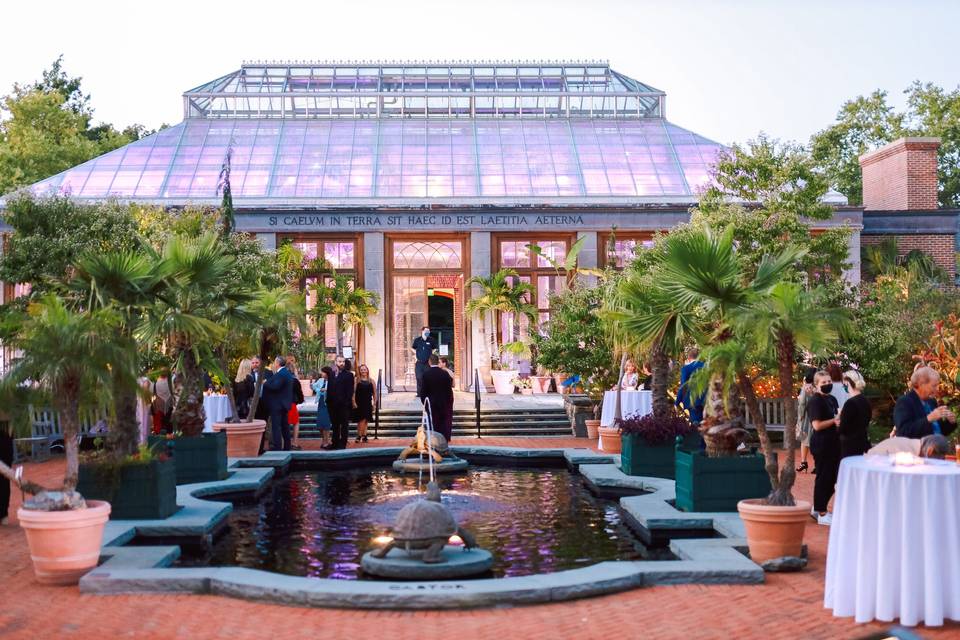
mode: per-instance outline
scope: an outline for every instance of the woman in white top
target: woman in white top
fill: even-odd
[[[624,373],[620,383],[620,388],[623,390],[637,390],[640,382],[639,375],[636,365],[632,359],[628,359],[625,364]]]

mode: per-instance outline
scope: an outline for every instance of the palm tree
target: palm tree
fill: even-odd
[[[235,309],[250,300],[250,293],[241,291],[220,291],[218,286],[234,265],[235,258],[227,253],[216,234],[208,233],[196,238],[174,236],[166,244],[161,255],[161,270],[167,277],[167,284],[162,294],[150,308],[138,334],[144,340],[163,338],[171,352],[174,368],[180,375],[180,390],[175,403],[172,420],[175,428],[187,436],[196,436],[203,432],[205,418],[203,403],[203,365],[215,365],[211,348],[225,337],[226,329],[223,325],[225,309]]]
[[[254,295],[248,309],[251,316],[256,319],[253,338],[260,362],[255,391],[246,421],[250,422],[254,419],[261,394],[264,379],[263,370],[272,354],[277,353],[282,344],[285,328],[292,322],[299,328],[303,329],[306,312],[303,294],[286,285],[270,289],[262,289]]]
[[[65,491],[73,491],[77,485],[79,467],[78,438],[81,408],[109,399],[117,375],[130,381],[136,378],[135,350],[119,330],[122,321],[119,313],[113,308],[79,311],[71,309],[56,294],[46,294],[28,306],[27,313],[13,320],[13,329],[5,337],[6,343],[23,354],[14,361],[2,383],[12,387],[29,381],[48,392],[58,413],[63,433],[67,464],[63,485]]]
[[[481,293],[467,302],[465,310],[471,317],[476,316],[481,320],[481,332],[486,334],[488,325],[490,329],[489,340],[491,347],[491,361],[499,361],[500,350],[497,338],[496,313],[513,313],[524,316],[532,320],[536,317],[536,309],[528,302],[533,293],[532,285],[519,281],[519,275],[514,269],[503,268],[488,276],[476,276],[467,281],[467,285],[477,285]]]
[[[143,320],[147,309],[162,293],[165,283],[160,261],[152,251],[145,252],[125,251],[106,253],[88,253],[77,261],[74,278],[68,286],[79,298],[80,308],[93,309],[111,308],[117,311],[120,321],[119,331],[135,352],[137,347],[134,337],[135,331]],[[112,450],[121,456],[135,453],[139,442],[139,426],[136,419],[137,388],[133,380],[115,373],[113,384],[115,409],[109,434]]]
[[[355,286],[351,276],[333,271],[322,281],[309,286],[317,295],[317,302],[311,313],[322,328],[324,318],[328,315],[334,315],[336,319],[336,335],[337,355],[342,354],[344,333],[352,327],[362,327],[372,332],[373,328],[369,318],[378,312],[380,301],[377,293]]]
[[[829,307],[821,289],[805,290],[797,283],[780,281],[768,289],[751,296],[750,303],[736,310],[733,319],[735,331],[743,342],[752,346],[763,356],[775,358],[782,397],[789,398],[793,395],[795,363],[798,351],[819,352],[834,344],[840,331],[846,327],[848,318],[844,310]],[[783,468],[778,473],[776,456],[770,443],[755,394],[745,366],[740,366],[736,374],[738,385],[745,397],[759,435],[765,456],[767,472],[771,480],[772,492],[766,501],[770,504],[783,506],[794,505],[794,500],[791,491],[795,478],[795,430],[797,418],[797,405],[786,401],[785,429],[784,433],[786,454]]]

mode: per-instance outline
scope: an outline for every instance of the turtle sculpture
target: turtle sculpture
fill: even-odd
[[[415,454],[420,455],[429,453],[437,464],[442,462],[445,457],[451,456],[446,438],[441,434],[433,430],[430,435],[430,447],[427,446],[427,433],[422,424],[418,429],[413,443],[402,451],[399,456],[398,460],[404,461],[410,456]]]
[[[439,563],[445,561],[441,553],[451,536],[457,535],[463,540],[466,550],[477,546],[474,536],[458,526],[454,517],[440,501],[441,492],[437,483],[432,481],[427,485],[426,500],[418,500],[403,507],[398,514],[393,533],[393,539],[370,554],[375,558],[384,558],[396,546],[403,548],[408,554],[422,551],[421,561],[425,563]]]

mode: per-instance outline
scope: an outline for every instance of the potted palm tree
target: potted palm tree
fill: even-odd
[[[321,326],[326,315],[334,315],[336,319],[336,346],[338,355],[343,353],[343,334],[352,327],[360,326],[372,332],[370,317],[377,313],[380,302],[378,294],[355,286],[353,279],[348,274],[341,274],[331,270],[330,274],[324,277],[324,282],[318,282],[310,287],[317,295],[317,303],[311,310],[311,314]]]
[[[79,471],[78,435],[81,409],[108,398],[114,386],[116,373],[133,378],[135,374],[135,362],[130,343],[120,337],[120,315],[114,308],[73,311],[55,294],[47,294],[30,304],[25,314],[8,317],[4,331],[4,343],[21,352],[1,383],[8,388],[23,384],[33,384],[48,392],[60,419],[66,455],[66,467],[62,488],[56,492],[17,477],[10,468],[0,463],[0,472],[33,497],[25,501],[17,513],[20,524],[26,533],[37,580],[46,584],[75,584],[81,576],[97,565],[104,526],[111,512],[111,505],[105,501],[88,500],[77,490]]]

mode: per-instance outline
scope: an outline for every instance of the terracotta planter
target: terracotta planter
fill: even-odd
[[[511,381],[517,374],[517,370],[492,370],[491,374],[493,378],[494,387],[497,394],[504,395],[513,395],[515,387]]]
[[[599,434],[600,424],[600,420],[589,419],[584,421],[587,431],[587,437],[591,439],[597,439]]]
[[[214,431],[225,431],[227,435],[227,458],[241,458],[258,457],[260,444],[266,425],[265,421],[256,419],[250,422],[228,423],[216,423],[212,426]]]
[[[749,499],[738,502],[738,511],[745,526],[751,559],[759,565],[768,560],[787,556],[800,557],[805,527],[810,518],[811,502],[798,500],[795,506],[790,507],[762,505],[762,499]]]
[[[565,374],[559,373],[553,373],[553,379],[555,383],[557,393],[564,393],[568,392],[562,386],[563,381],[570,377]]]
[[[17,513],[20,525],[25,531],[37,581],[43,584],[56,585],[74,585],[86,573],[97,566],[102,542],[104,526],[109,517],[111,506],[106,502],[89,500],[86,509],[50,512],[20,508]]]
[[[308,379],[299,379],[299,380],[304,398],[308,397],[312,397],[314,394],[313,390],[311,386],[311,381]]]
[[[534,393],[534,389],[532,388],[528,388],[522,387],[520,390],[522,395],[527,395],[525,396],[533,395]]]
[[[599,435],[601,442],[603,453],[621,453],[622,446],[621,435],[617,427],[599,427]]]
[[[549,392],[550,385],[552,378],[548,376],[531,376],[530,378],[532,385],[532,392],[535,394],[545,394]]]

